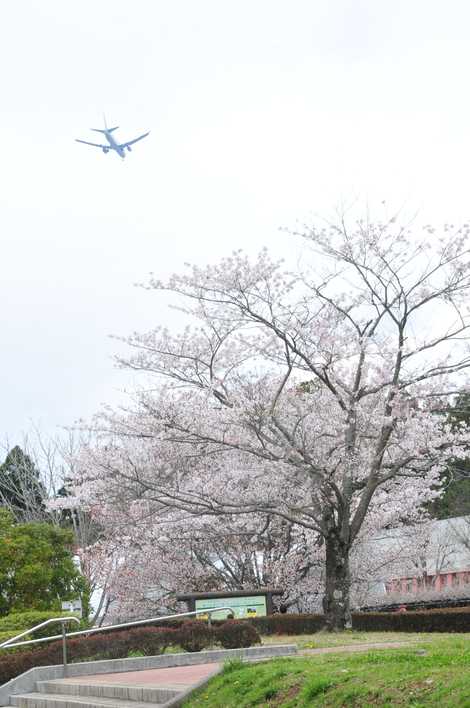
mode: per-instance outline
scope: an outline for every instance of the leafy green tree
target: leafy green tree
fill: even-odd
[[[52,609],[60,609],[62,601],[87,596],[87,584],[73,561],[71,549],[73,538],[73,532],[47,523],[34,523],[15,524],[13,515],[10,511],[0,508],[0,616],[10,612],[31,609],[43,610]]]
[[[432,504],[431,509],[432,515],[439,519],[470,515],[470,449],[469,457],[464,460],[451,460],[442,478],[444,483],[445,492],[441,498]],[[470,427],[470,393],[465,392],[458,395],[453,405],[449,410],[448,419],[455,429],[462,426]]]
[[[44,501],[47,495],[40,478],[40,473],[33,461],[19,446],[15,446],[8,453],[4,462],[0,467],[0,505],[10,510],[17,521],[26,521],[37,520],[45,515]]]

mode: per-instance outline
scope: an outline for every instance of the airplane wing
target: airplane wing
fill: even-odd
[[[76,139],[76,143],[77,142],[93,146],[98,147],[102,149],[107,148],[105,149],[110,149],[109,143],[108,145],[97,144],[92,142],[85,141],[80,139]]]
[[[139,141],[149,135],[150,130],[149,132],[146,133],[130,141],[120,144],[119,147],[124,148],[129,146]]]

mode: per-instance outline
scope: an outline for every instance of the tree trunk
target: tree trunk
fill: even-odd
[[[340,539],[337,529],[332,529],[326,539],[325,593],[323,599],[323,609],[326,616],[326,626],[329,631],[339,631],[352,628],[352,622],[350,606],[350,586],[349,549]]]

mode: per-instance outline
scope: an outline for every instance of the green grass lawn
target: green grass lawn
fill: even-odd
[[[184,708],[237,708],[260,707],[304,708],[308,706],[342,707],[351,706],[362,708],[369,706],[406,706],[413,708],[428,706],[470,707],[470,635],[437,635],[427,635],[418,643],[402,649],[369,650],[363,653],[340,653],[297,658],[281,658],[254,664],[244,664],[238,661],[225,665],[223,672],[184,704]]]

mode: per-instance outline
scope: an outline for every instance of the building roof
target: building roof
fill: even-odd
[[[183,601],[201,599],[227,598],[234,597],[268,595],[268,594],[279,596],[284,594],[284,590],[277,588],[262,588],[234,591],[208,592],[186,593],[177,595],[177,601]]]

